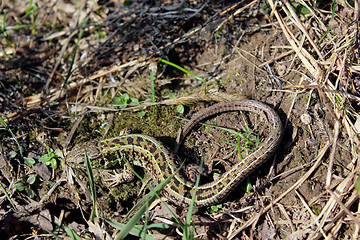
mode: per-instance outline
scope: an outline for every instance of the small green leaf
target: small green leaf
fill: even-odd
[[[210,207],[210,211],[208,212],[213,213],[220,211],[222,207],[222,204],[216,204],[218,205],[213,205]]]
[[[26,164],[30,166],[33,166],[35,163],[36,162],[35,159],[34,159],[30,157],[24,157],[25,161]]]
[[[27,194],[30,198],[34,198],[35,194],[33,190],[29,187],[26,187],[26,190]]]
[[[77,240],[82,240],[82,238],[77,235],[73,230],[68,227],[64,226],[65,230],[69,237],[70,236],[72,239]]]
[[[155,224],[151,224],[147,226],[147,229],[155,228],[168,229],[171,227],[167,224],[161,223],[153,223]]]
[[[115,97],[112,99],[112,103],[116,105],[120,105],[121,108],[126,108],[128,104],[135,105],[139,105],[139,99],[135,98],[130,98],[128,94],[126,92],[119,97]]]
[[[123,103],[127,103],[127,102],[130,98],[128,94],[126,93],[125,93],[121,95],[121,97],[123,101]]]
[[[298,16],[310,14],[311,12],[307,7],[302,5],[295,2],[292,3],[293,8]]]
[[[139,112],[138,113],[139,118],[140,117],[144,117],[146,113],[145,111],[141,111]]]
[[[247,182],[246,188],[246,192],[249,193],[250,193],[253,188],[252,189],[252,184],[249,182],[251,181]]]
[[[114,97],[112,100],[113,104],[119,105],[123,108],[127,107],[128,101],[130,97],[129,96],[127,93],[122,94],[120,97]]]
[[[318,216],[319,214],[320,216],[320,211],[314,206],[316,205],[312,205],[311,208],[313,210],[314,214]]]
[[[44,154],[44,155],[40,157],[39,162],[48,162],[51,158],[52,157],[48,154]]]
[[[217,177],[221,177],[222,174],[215,172],[212,174]]]
[[[51,158],[58,158],[58,156],[54,150],[52,149],[50,149],[49,153],[48,153]]]
[[[122,100],[121,97],[115,97],[112,99],[112,103],[118,105],[120,105]]]
[[[355,183],[355,188],[359,196],[360,196],[360,175],[359,175]]]
[[[184,106],[182,105],[177,105],[177,111],[181,114],[185,113],[184,112]]]
[[[122,1],[122,4],[127,7],[131,5],[132,3],[132,1],[130,0],[126,0]]]
[[[57,161],[56,159],[52,159],[50,162],[51,166],[53,169],[57,169],[58,166]]]
[[[47,154],[44,154],[41,158],[40,156],[39,162],[45,162],[45,163],[48,167],[50,164],[52,168],[55,169],[57,168],[57,161],[58,155],[51,149],[49,149]]]
[[[173,93],[169,93],[168,97],[170,98],[168,99],[171,99],[175,97],[176,95]]]
[[[22,180],[18,180],[15,184],[16,185],[14,185],[17,190],[19,191],[23,191],[25,189],[25,185],[23,181]]]
[[[134,105],[138,105],[139,104],[139,100],[136,98],[130,98],[130,100],[129,104]]]
[[[11,158],[11,159],[16,157],[17,154],[16,151],[10,151],[9,154],[9,158]]]
[[[252,188],[253,190],[249,177],[246,177],[246,185],[243,185],[242,188],[246,193],[251,193]]]
[[[32,184],[34,183],[36,179],[36,175],[34,174],[33,174],[29,176],[27,180],[27,183],[31,185]]]

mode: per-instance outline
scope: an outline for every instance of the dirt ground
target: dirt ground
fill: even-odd
[[[70,229],[83,239],[113,239],[120,232],[105,219],[127,222],[126,213],[149,192],[142,181],[135,179],[127,183],[112,185],[110,180],[123,166],[106,167],[104,161],[96,162],[93,170],[97,210],[95,219],[90,221],[94,200],[88,175],[83,163],[70,164],[65,158],[74,146],[94,139],[101,140],[122,135],[124,130],[155,137],[172,153],[179,131],[195,113],[220,101],[250,99],[266,103],[280,116],[284,133],[278,148],[270,158],[241,182],[225,199],[215,205],[197,208],[191,217],[195,239],[359,239],[360,222],[358,192],[356,187],[359,169],[359,69],[356,24],[352,21],[358,17],[355,4],[321,2],[312,6],[313,12],[297,1],[289,2],[252,1],[108,1],[88,2],[78,5],[73,1],[55,1],[45,5],[42,1],[32,1],[38,5],[29,11],[29,3],[2,2],[0,10],[3,16],[2,35],[0,115],[3,120],[0,162],[0,234],[10,239],[28,239],[71,238]],[[206,125],[195,127],[177,154],[180,159],[187,159],[182,174],[190,181],[195,181],[200,171],[198,166],[203,158],[205,166],[201,178],[201,185],[220,177],[242,158],[250,155],[268,137],[271,125],[255,113],[230,112],[212,117],[203,122],[217,127]],[[137,224],[163,223],[169,225],[167,229],[150,228],[146,233],[156,239],[182,239],[183,230],[175,220],[174,215],[184,222],[189,208],[163,198],[167,206],[157,198]],[[135,167],[136,171],[150,183],[152,174],[140,167]],[[163,63],[160,58],[179,65],[192,73],[187,74],[173,66]],[[245,134],[248,138],[239,138],[218,127],[230,129]],[[53,162],[41,162],[42,156],[49,156],[52,150],[57,156],[52,158]],[[134,161],[143,156],[136,155],[126,157]],[[20,182],[25,187],[21,192],[17,187]],[[27,27],[9,28],[21,25],[19,19]],[[152,90],[152,73],[154,73],[154,90]],[[37,18],[35,30],[30,27]],[[247,146],[249,138],[255,146]],[[319,41],[329,27],[327,35]]]

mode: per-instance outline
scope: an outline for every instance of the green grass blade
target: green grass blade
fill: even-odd
[[[154,74],[152,70],[150,70],[150,82],[151,88],[152,98],[152,102],[155,103],[155,87],[154,78]],[[156,107],[154,104],[153,109],[153,118],[155,117]]]
[[[76,240],[82,240],[82,238],[76,234],[73,230],[68,227],[64,226],[66,227],[64,227],[66,232],[68,235],[69,236],[73,239]]]
[[[205,80],[193,73],[180,66],[178,66],[178,65],[161,58],[159,58],[159,61],[174,67],[182,71],[187,74],[188,74],[198,80],[202,81],[204,84],[204,92],[206,95],[207,91],[207,85]]]
[[[319,45],[327,35],[329,32],[332,26],[335,15],[336,5],[336,0],[334,0],[332,6],[332,15],[330,20],[329,25],[326,31],[323,35],[319,40],[317,44]],[[315,51],[315,48],[314,50],[313,48],[311,52]]]
[[[168,210],[172,215],[174,218],[174,219],[179,225],[182,229],[184,226],[184,225],[181,221],[181,220],[177,218],[175,214],[171,211],[170,207],[162,200],[158,193],[160,190],[159,191],[155,191],[154,194],[156,194],[156,197],[161,200],[161,201]],[[170,180],[171,179],[177,174],[184,164],[186,162],[183,162],[173,175],[172,175],[163,182],[159,184],[161,187],[160,189],[162,190]],[[136,176],[143,182],[146,182],[134,171],[133,171]],[[153,188],[147,184],[146,184],[149,189],[152,190],[153,190]],[[154,190],[156,189],[158,188],[154,188]]]
[[[132,212],[136,210],[135,214],[131,217],[129,221],[124,225],[126,226],[119,234],[116,238],[116,240],[124,239],[131,231],[135,226],[136,224],[147,210],[149,205],[157,198],[160,199],[159,193],[177,173],[180,170],[184,163],[183,163],[176,172],[171,175],[171,176],[154,188],[153,189],[150,185],[146,184],[147,186],[150,190],[150,192],[145,196],[132,208],[124,219],[126,219]],[[174,217],[175,221],[183,228],[184,226],[181,222],[164,202],[162,201]],[[144,182],[144,180],[132,169],[133,173],[142,181]]]
[[[244,135],[238,132],[227,128],[214,125],[210,124],[206,124],[206,123],[199,122],[198,124],[206,126],[211,127],[217,128],[228,132],[234,134],[243,138],[245,138]],[[181,117],[176,117],[182,120],[187,120],[187,121],[189,120]]]
[[[75,61],[78,48],[79,43],[82,38],[83,35],[85,31],[85,26],[86,26],[88,22],[88,18],[85,18],[81,26],[82,27],[79,34],[78,39],[75,45],[74,51],[70,65],[70,66],[67,73],[63,86],[64,88],[67,84],[72,72],[73,66]]]
[[[15,136],[11,130],[3,119],[4,118],[0,117],[0,123],[6,128],[7,128],[8,131],[11,135],[15,141],[19,149],[19,151],[22,158],[23,156],[22,149]]]
[[[194,239],[194,234],[192,230],[191,232],[191,220],[194,208],[196,197],[196,193],[200,182],[200,178],[201,174],[200,173],[203,166],[204,158],[204,156],[203,156],[200,163],[200,169],[194,188],[194,192],[192,196],[192,198],[188,211],[186,218],[185,227],[183,228],[184,232],[183,239],[185,240]]]
[[[129,233],[132,235],[139,237],[143,238],[141,239],[152,240],[156,240],[155,238],[145,233],[145,234],[143,234],[144,232],[142,231],[143,227],[142,225],[135,225],[130,231]],[[104,218],[104,220],[110,224],[113,227],[122,231],[123,230],[126,228],[126,224],[120,223],[116,221],[110,219]],[[147,229],[156,228],[160,228],[165,229],[169,228],[169,226],[165,224],[155,223],[157,224],[152,224],[148,226],[147,225]]]
[[[137,223],[141,218],[143,214],[147,211],[149,205],[154,199],[155,201],[154,195],[150,197],[146,197],[147,201],[146,199],[145,204],[142,205],[130,219],[128,223],[125,224],[123,229],[121,231],[116,237],[115,240],[120,240],[125,239],[128,234],[133,231]],[[137,232],[137,235],[135,235],[140,237],[140,236],[144,230],[142,229],[141,231]]]
[[[2,184],[0,181],[0,188],[3,192],[8,200],[12,206],[15,211],[17,209],[13,202],[12,201],[11,197],[9,196],[6,190]]]
[[[258,133],[256,137],[250,135],[251,130],[248,127],[246,123],[245,122],[246,130],[245,134],[243,134],[234,130],[229,129],[227,128],[214,125],[210,124],[203,123],[199,122],[200,125],[202,125],[215,128],[226,131],[239,137],[245,140],[248,145],[254,146],[258,147],[260,144],[260,131],[258,131]],[[188,120],[184,118],[178,117],[179,119],[186,120]],[[228,143],[229,144],[233,145],[234,144]],[[259,124],[259,128],[260,130],[260,126]],[[250,139],[251,137],[252,139],[252,140]]]
[[[93,204],[92,211],[91,209],[90,221],[94,222],[95,215],[99,217],[98,213],[96,201],[95,183],[94,182],[93,173],[91,164],[90,159],[86,151],[85,153],[85,164],[87,172],[89,179],[90,188],[92,196]]]

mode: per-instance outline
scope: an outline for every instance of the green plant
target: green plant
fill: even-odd
[[[101,26],[97,26],[95,29],[95,33],[97,34],[97,40],[103,39],[106,35],[106,33]]]
[[[16,50],[15,45],[12,41],[11,38],[8,38],[8,30],[15,30],[24,28],[28,27],[26,25],[22,24],[18,18],[16,20],[18,21],[18,25],[11,26],[7,26],[6,21],[6,13],[4,13],[3,18],[0,24],[0,35],[4,38],[6,42],[6,46],[14,48],[13,49],[13,54],[16,54]],[[1,47],[1,49],[5,57],[9,57],[8,56],[5,50]]]
[[[182,105],[177,105],[177,107],[176,107],[178,112],[181,114],[185,113],[184,112],[184,106]]]
[[[82,238],[76,234],[73,230],[68,227],[65,226],[64,228],[66,232],[68,235],[69,236],[73,239],[76,240],[82,240]]]
[[[320,216],[320,210],[316,208],[316,206],[315,205],[311,205],[311,209],[313,210],[314,214],[318,216],[319,214]]]
[[[139,117],[144,117],[146,113],[145,111],[139,111],[138,114]]]
[[[152,102],[155,103],[155,87],[154,78],[155,80],[153,72],[150,69],[150,82],[151,88],[152,98]],[[156,111],[156,107],[154,104],[153,109],[153,119],[155,116]]]
[[[180,104],[181,105],[177,105],[177,107],[176,107],[178,112],[181,114],[185,113],[184,112],[184,106]],[[173,93],[171,93],[168,95],[169,99],[174,98],[175,98],[175,94]]]
[[[360,196],[360,174],[354,184],[354,186],[359,196]]]
[[[152,239],[146,237],[148,236],[146,233],[147,229],[149,229],[149,227],[154,225],[147,225],[147,221],[145,221],[145,225],[137,226],[136,224],[140,219],[146,212],[151,203],[158,197],[168,209],[173,216],[175,220],[180,226],[184,226],[182,223],[170,209],[160,198],[159,193],[181,168],[182,164],[177,171],[171,176],[154,188],[153,188],[147,183],[132,169],[133,173],[143,182],[145,183],[150,190],[150,192],[144,197],[129,211],[127,215],[124,219],[128,219],[126,218],[133,213],[135,213],[126,224],[113,224],[117,222],[107,219],[105,219],[107,222],[121,231],[117,236],[116,239],[123,239],[130,233],[136,236],[146,239]],[[169,227],[166,225],[162,225],[159,227],[165,228]]]
[[[38,5],[31,0],[30,3],[29,7],[26,9],[25,16],[30,22],[31,30],[33,35],[37,34],[36,33],[36,27],[37,23],[36,23],[39,12]]]
[[[99,216],[97,206],[96,199],[95,182],[94,180],[92,168],[90,159],[87,152],[85,152],[85,164],[87,172],[89,179],[91,193],[92,195],[93,205],[90,216],[90,221],[93,222],[95,218],[95,214],[97,217]]]
[[[244,133],[241,133],[227,128],[205,123],[198,123],[202,125],[220,129],[226,131],[235,135],[238,137],[236,147],[237,145],[238,153],[241,160],[242,158],[241,149],[245,150],[248,155],[250,151],[251,152],[260,145],[260,134],[259,130],[258,133],[255,137],[252,133],[252,131],[245,122],[245,125],[246,129]],[[242,144],[240,144],[240,138],[241,138],[246,141]],[[236,145],[228,142],[228,144],[232,145]],[[228,154],[231,155],[232,153]]]
[[[245,130],[244,134],[242,134],[238,132],[234,133],[238,136],[238,151],[240,158],[241,159],[242,159],[241,152],[240,154],[240,149],[242,149],[246,151],[246,154],[250,154],[248,153],[251,152],[260,145],[260,131],[258,131],[258,133],[255,137],[252,133],[252,131],[245,122],[244,122],[246,130]],[[240,138],[244,139],[245,141],[241,146],[240,144]],[[259,127],[260,129],[260,124]]]
[[[222,27],[222,26],[218,28],[217,28],[216,32],[214,38],[215,36],[215,42],[218,43],[218,39],[221,39],[222,37],[221,33]]]
[[[194,232],[193,234],[191,219],[193,212],[195,201],[196,192],[199,184],[200,178],[200,173],[198,176],[195,186],[194,194],[193,194],[186,219],[185,224],[182,223],[170,209],[165,202],[162,201],[159,195],[159,193],[166,185],[170,180],[177,172],[175,173],[157,186],[153,188],[146,183],[146,184],[151,191],[131,209],[128,214],[124,219],[126,219],[130,214],[135,213],[126,224],[116,222],[115,220],[105,219],[110,225],[120,230],[120,233],[116,236],[115,240],[125,239],[129,233],[136,236],[140,237],[143,239],[148,239],[152,240],[154,238],[146,233],[148,229],[155,228],[160,228],[165,229],[170,227],[166,224],[157,223],[148,225],[148,219],[147,210],[151,203],[158,197],[168,209],[173,216],[178,225],[182,228],[183,232],[183,239],[194,239]],[[138,225],[136,224],[145,213],[145,225]],[[141,181],[145,181],[134,171],[133,172]],[[200,165],[202,168],[203,159]],[[181,169],[181,165],[178,170]]]
[[[190,239],[194,239],[194,232],[192,228],[191,227],[191,220],[195,204],[195,199],[197,190],[200,182],[200,178],[201,174],[199,172],[194,188],[194,192],[192,196],[192,200],[191,200],[189,208],[187,213],[185,225],[183,229],[183,239],[186,240]],[[200,163],[199,169],[201,169],[203,168],[204,156],[203,156]]]
[[[8,200],[12,206],[15,211],[16,209],[16,207],[11,198],[10,195],[9,195],[4,187],[0,181],[0,188],[3,192]]]
[[[335,18],[336,5],[336,1],[333,1],[332,8],[332,13],[328,28],[327,29],[325,33],[323,35],[319,40],[317,44],[319,45],[327,35],[330,31],[331,28],[333,24],[334,16]],[[315,51],[315,49],[312,49],[311,52]]]
[[[123,94],[122,93],[120,97],[115,97],[112,99],[112,103],[116,105],[120,105],[121,108],[126,108],[128,104],[130,98],[128,94],[126,93]]]
[[[248,177],[246,177],[246,185],[242,185],[242,189],[245,191],[243,192],[250,193],[253,188],[251,182],[250,183],[250,178]]]
[[[6,43],[7,46],[10,47],[14,48],[13,54],[16,54],[16,49],[15,45],[9,37],[8,39],[8,30],[29,29],[31,30],[31,34],[34,35],[36,34],[37,21],[39,12],[40,11],[37,4],[30,0],[30,1],[29,5],[25,11],[25,19],[29,22],[27,23],[23,23],[19,18],[15,18],[16,22],[17,20],[17,25],[9,26],[7,26],[6,21],[6,13],[4,13],[2,20],[0,23],[0,35],[5,39]],[[7,53],[1,46],[1,50],[5,57],[7,57]]]
[[[132,235],[140,237],[143,239],[150,240],[155,240],[157,239],[153,237],[147,234],[146,235],[146,230],[152,229],[155,228],[165,229],[169,228],[169,225],[161,223],[157,223],[148,225],[147,224],[146,229],[144,225],[138,225],[136,224],[132,226],[127,226],[127,224],[120,223],[116,221],[109,219],[105,219],[109,224],[115,228],[121,230],[123,233],[123,231],[127,231],[127,229],[129,229],[128,233],[130,233]],[[126,238],[119,235],[114,239],[123,239]]]
[[[296,2],[297,1],[290,1],[290,3],[298,16],[303,16],[309,14],[310,14],[312,9],[311,8],[309,9],[308,7]]]
[[[65,88],[72,73],[73,68],[77,52],[80,40],[81,40],[85,31],[85,28],[87,24],[89,19],[87,18],[85,18],[82,23],[81,26],[81,30],[80,30],[78,38],[76,43],[75,46],[72,58],[69,69],[68,69],[63,86],[63,88]]]
[[[2,22],[0,24],[0,32],[2,36],[6,39],[8,35],[6,25],[6,20],[5,22],[6,18],[6,11],[3,16]]]
[[[24,176],[20,178],[20,179],[15,182],[15,188],[19,191],[23,191],[25,190],[27,194],[30,198],[33,198],[35,195],[34,191],[31,188],[31,184],[32,186],[35,182],[36,180],[36,176],[37,175],[33,174],[27,177]]]
[[[139,105],[139,100],[136,98],[130,98],[130,96],[126,93],[124,93],[119,96],[120,97],[115,97],[112,99],[112,103],[116,105],[120,105],[121,108],[125,108],[129,105]]]
[[[59,156],[52,150],[54,149],[49,149],[47,153],[40,157],[39,162],[46,162],[44,163],[48,166],[50,165],[54,170],[57,169],[58,165],[58,160]]]
[[[125,6],[129,6],[133,3],[132,2],[131,0],[126,0],[122,1],[122,4]]]
[[[159,57],[159,61],[174,67],[182,71],[187,74],[188,74],[198,80],[202,81],[204,85],[204,92],[206,95],[207,91],[207,85],[205,80],[193,73],[189,71],[184,68],[177,65],[164,59],[160,58]]]
[[[21,157],[23,157],[22,150],[22,149],[17,140],[15,136],[10,128],[8,128],[8,126],[4,120],[2,120],[4,119],[0,117],[0,123],[6,128],[7,128],[8,131],[16,143],[19,149],[19,150]]]
[[[121,108],[126,108],[129,106],[127,105],[134,106],[139,106],[139,99],[134,97],[130,98],[130,96],[126,93],[124,93],[119,96],[120,97],[115,97],[112,99],[112,103],[116,105],[120,105]],[[141,117],[145,116],[146,112],[142,110],[138,112],[138,116]]]
[[[30,157],[24,157],[25,161],[25,162],[28,166],[32,166],[36,163],[35,159],[34,159]]]
[[[213,213],[219,212],[222,208],[222,204],[218,204],[210,206],[209,214],[210,212],[210,214]]]
[[[8,36],[7,28],[6,23],[6,11],[3,16],[3,18],[0,24],[0,32],[1,36],[5,39],[6,43],[7,46],[11,46],[11,41],[9,41]],[[5,50],[1,47],[2,52],[5,57],[7,57],[8,56]]]
[[[342,103],[344,102],[340,99],[339,95],[335,94],[335,98],[338,104],[338,109],[343,110],[345,113],[346,111],[346,114],[354,120],[356,120],[356,118],[348,108],[347,106]]]

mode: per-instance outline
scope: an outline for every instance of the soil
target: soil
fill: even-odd
[[[310,74],[293,52],[285,55],[290,49],[278,25],[271,25],[268,20],[269,15],[259,6],[254,10],[248,10],[236,16],[217,32],[206,31],[179,44],[168,50],[167,58],[206,80],[207,96],[224,96],[228,99],[251,99],[269,104],[279,115],[284,126],[284,135],[279,148],[274,155],[245,179],[218,205],[195,209],[193,219],[196,239],[227,239],[245,222],[251,219],[270,205],[270,209],[262,213],[252,226],[237,233],[236,239],[316,239],[316,224],[311,227],[315,233],[302,232],[325,207],[329,198],[325,183],[329,166],[330,149],[327,144],[332,141],[336,123],[328,104],[315,88],[293,90],[290,86],[311,85]],[[16,203],[17,211],[13,210],[6,197],[2,196],[1,204],[0,233],[9,238],[56,237],[63,238],[66,234],[62,226],[67,226],[82,237],[101,238],[110,237],[112,226],[98,219],[94,224],[89,221],[93,200],[86,171],[83,166],[68,166],[63,157],[74,145],[91,140],[116,137],[125,129],[155,137],[172,152],[180,128],[198,111],[212,105],[215,101],[201,101],[204,94],[204,86],[201,81],[190,77],[162,63],[156,63],[155,82],[156,102],[161,103],[169,100],[169,94],[174,93],[179,102],[173,105],[161,104],[145,107],[151,100],[149,60],[141,61],[139,56],[135,65],[126,69],[119,67],[119,70],[64,91],[66,95],[49,107],[28,108],[25,113],[12,113],[6,105],[2,112],[24,148],[24,156],[38,159],[52,147],[59,155],[58,168],[54,170],[43,163],[38,162],[33,166],[26,165],[19,156],[11,157],[11,152],[19,149],[6,130],[1,131],[6,136],[1,144],[1,181]],[[240,159],[237,146],[239,138],[220,129],[208,126],[198,126],[189,135],[178,154],[181,159],[187,159],[184,174],[190,181],[194,181],[201,171],[201,185],[221,175]],[[130,210],[148,191],[143,182],[137,180],[111,187],[106,180],[115,171],[94,169],[97,208],[101,217],[121,222]],[[71,77],[70,82],[89,79],[100,71],[118,66],[131,61],[133,56],[137,56],[136,48],[146,48],[143,35],[119,47],[115,46],[118,40],[109,36],[116,31],[108,27],[108,42],[100,41],[96,44],[99,48],[87,53],[87,60],[80,59],[77,74]],[[269,128],[265,120],[254,114],[234,112],[209,118],[205,123],[227,128],[257,138],[260,144],[268,134]],[[335,190],[336,185],[351,173],[348,167],[356,154],[349,145],[349,137],[342,125],[334,154],[333,179],[331,189]],[[156,200],[149,208],[148,219],[150,223],[166,221],[174,222],[174,217],[160,200]],[[29,198],[25,191],[15,191],[13,184],[21,176],[28,176],[36,173],[36,183],[31,186],[35,194],[34,198]],[[140,102],[140,107],[122,110],[110,102],[120,94],[126,93]],[[170,225],[169,229],[148,231],[157,239],[181,239],[176,224]],[[301,184],[277,201],[276,199],[293,186],[309,171],[325,148],[325,153],[319,165]],[[168,206],[183,222],[189,209],[165,199]],[[338,239],[351,235],[357,227],[349,222],[336,235]],[[58,75],[50,85],[50,89],[61,89],[64,70],[58,70]],[[149,7],[167,6],[176,1],[146,1]],[[253,146],[240,151],[243,159],[257,147]],[[189,96],[201,99],[195,102],[180,102],[182,97]],[[135,168],[151,184],[151,176],[141,168]],[[344,10],[338,13],[338,17],[348,18],[349,12]],[[23,88],[35,92],[35,87],[25,82]],[[17,85],[3,77],[6,81],[4,89]],[[204,172],[197,168],[203,158],[205,165]],[[214,11],[220,12],[221,8],[213,8],[207,13],[209,18]],[[281,80],[282,85],[270,74],[269,67],[277,78]],[[83,52],[88,43],[81,42],[80,48]],[[31,129],[19,125],[22,121],[31,126]],[[329,218],[334,218],[339,209],[337,207]],[[177,111],[179,105],[184,106],[184,112]],[[198,6],[194,1],[190,1],[189,6]],[[9,73],[14,76],[18,74],[16,69]],[[43,88],[46,82],[35,83]],[[14,102],[9,95],[7,101]],[[240,138],[240,145],[246,141]],[[334,25],[335,30],[342,26]],[[295,32],[295,26],[289,26]],[[70,67],[62,64],[64,69]]]

